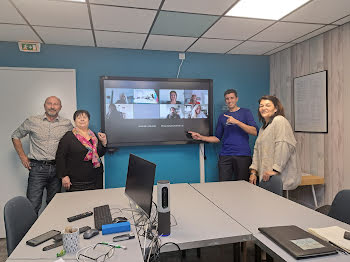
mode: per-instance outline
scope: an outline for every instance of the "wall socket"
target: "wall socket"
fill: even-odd
[[[179,59],[181,60],[185,60],[185,53],[179,53]]]

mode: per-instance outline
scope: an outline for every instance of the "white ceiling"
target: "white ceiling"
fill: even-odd
[[[16,42],[20,40],[31,40],[51,44],[120,48],[190,52],[234,54],[269,55],[339,26],[350,21],[350,0],[311,0],[303,6],[278,21],[223,16],[240,0],[88,0],[84,3],[74,2],[68,0],[0,0],[0,41]]]

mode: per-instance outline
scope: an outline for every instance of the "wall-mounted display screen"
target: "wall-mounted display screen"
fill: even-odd
[[[206,79],[176,79],[152,78],[108,77],[101,77],[101,113],[102,129],[107,135],[109,148],[120,146],[158,144],[177,144],[192,143],[196,142],[186,136],[186,131],[195,131],[205,135],[212,135],[212,80]]]

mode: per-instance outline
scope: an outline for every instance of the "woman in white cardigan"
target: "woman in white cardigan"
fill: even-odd
[[[294,189],[300,184],[301,176],[301,172],[296,150],[296,141],[290,124],[284,116],[284,108],[276,96],[264,96],[259,99],[259,107],[258,116],[263,125],[260,130],[254,147],[254,151],[252,163],[250,167],[250,183],[256,184],[258,176],[260,181],[268,181],[271,176],[278,175],[280,176],[283,183],[283,190],[290,190]]]

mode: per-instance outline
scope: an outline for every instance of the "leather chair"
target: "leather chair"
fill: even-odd
[[[37,219],[37,215],[30,201],[26,197],[18,196],[11,199],[5,204],[4,209],[4,218],[6,233],[7,248],[8,256],[10,256],[13,251]]]

